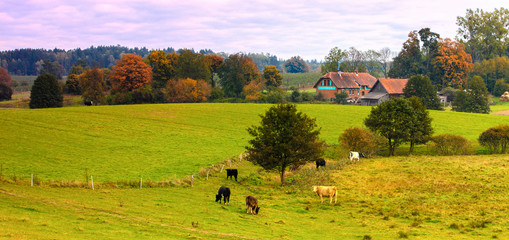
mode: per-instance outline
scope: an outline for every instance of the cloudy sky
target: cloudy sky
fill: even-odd
[[[509,8],[509,0],[347,0],[328,1],[282,0],[278,1],[258,0],[102,0],[0,0],[0,50],[10,50],[20,48],[71,49],[102,45],[119,45],[131,47],[146,47],[150,49],[160,49],[168,47],[178,48],[211,49],[216,52],[234,53],[239,52],[269,53],[285,59],[298,55],[305,59],[313,59],[322,60],[331,48],[337,46],[343,49],[354,47],[361,50],[389,48],[393,51],[399,51],[409,32],[427,27],[444,37],[455,38],[457,29],[456,20],[457,16],[464,16],[467,10],[480,8],[490,12],[499,7]]]

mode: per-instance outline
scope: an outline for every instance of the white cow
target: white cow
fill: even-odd
[[[359,161],[359,152],[349,152],[349,157],[350,161],[354,161],[355,160]]]

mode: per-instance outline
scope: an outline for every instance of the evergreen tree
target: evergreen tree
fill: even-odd
[[[31,91],[29,107],[32,108],[42,108],[63,107],[63,98],[62,91],[56,78],[56,77],[51,74],[43,74],[38,76],[33,85]]]

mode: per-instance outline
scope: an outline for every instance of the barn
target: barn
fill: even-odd
[[[382,102],[390,99],[399,97],[403,95],[403,91],[409,79],[378,79],[371,90],[366,94],[359,99],[361,105],[370,106],[376,106]]]
[[[376,82],[376,78],[367,73],[351,72],[353,73],[341,72],[329,72],[321,77],[312,88],[316,88],[316,94],[322,93],[325,98],[331,100],[336,98],[334,93],[346,92],[348,95],[350,101],[356,102],[361,97],[368,93],[375,83]]]

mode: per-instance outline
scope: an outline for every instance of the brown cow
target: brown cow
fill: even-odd
[[[255,213],[254,214],[258,214],[260,207],[259,208],[258,203],[256,198],[252,196],[247,196],[246,199],[246,205],[247,209],[246,213],[249,213],[249,210],[251,210],[251,214],[253,214],[253,213],[253,209]]]
[[[337,188],[334,186],[313,186],[313,192],[317,193],[318,196],[320,196],[322,204],[323,202],[323,197],[330,197],[330,203],[332,203],[332,200],[334,196],[335,198],[335,204],[337,201]]]

